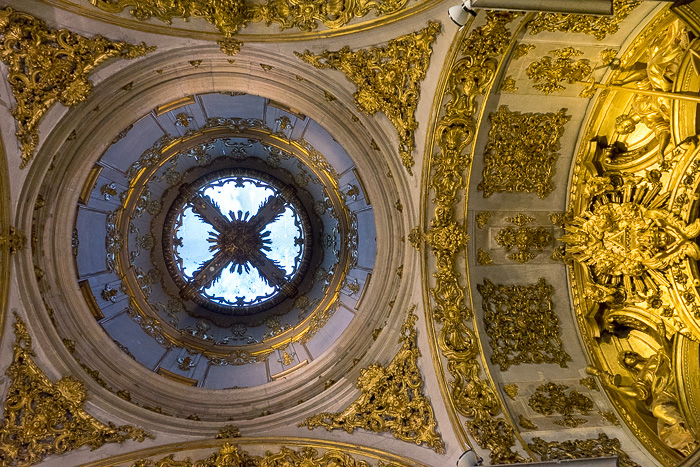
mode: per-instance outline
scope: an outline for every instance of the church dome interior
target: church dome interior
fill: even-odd
[[[610,15],[571,10],[573,2],[549,0],[550,10],[538,11],[518,0],[475,0],[459,26],[447,12],[458,3],[435,0],[244,0],[208,2],[193,0],[0,0],[0,402],[0,466],[259,467],[269,466],[372,467],[437,467],[457,465],[468,451],[487,466],[598,459],[625,467],[700,465],[700,113],[700,1],[609,0]]]

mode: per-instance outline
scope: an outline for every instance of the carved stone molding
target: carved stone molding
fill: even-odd
[[[14,332],[16,336],[13,361],[5,374],[12,380],[4,404],[4,418],[0,427],[0,456],[8,467],[25,467],[39,462],[49,455],[62,454],[86,445],[95,450],[106,443],[121,443],[129,439],[141,442],[147,437],[154,438],[147,432],[129,425],[117,426],[111,422],[105,424],[94,418],[83,409],[87,394],[84,383],[67,375],[54,383],[42,372],[33,359],[32,341],[24,322],[15,314]]]
[[[557,156],[556,152],[560,147],[560,140],[566,123],[571,117],[566,114],[567,109],[562,109],[555,113],[523,113],[509,110],[507,106],[501,106],[498,111],[490,115],[491,126],[484,154],[484,167],[481,181],[477,187],[487,197],[497,192],[516,192],[537,193],[540,198],[544,198],[554,190],[551,180]]]
[[[482,297],[482,304],[486,329],[493,352],[491,362],[500,366],[501,371],[507,370],[510,366],[523,363],[555,363],[567,368],[567,362],[572,360],[563,347],[559,327],[559,320],[553,309],[551,298],[553,287],[542,278],[536,284],[526,285],[513,285],[495,284],[488,279],[476,286]]]
[[[343,72],[358,88],[354,96],[358,108],[367,114],[372,115],[379,111],[383,112],[395,126],[399,139],[399,153],[408,172],[412,173],[411,169],[414,164],[412,152],[415,147],[414,134],[418,124],[414,116],[420,92],[420,85],[426,74],[432,52],[431,47],[441,29],[440,22],[429,22],[427,27],[411,34],[404,35],[390,41],[385,46],[359,50],[354,52],[347,46],[336,52],[326,51],[318,55],[313,54],[307,50],[302,54],[295,52],[298,57],[318,68],[334,69]]]
[[[66,106],[73,106],[85,100],[92,90],[93,86],[88,77],[99,65],[112,58],[134,59],[155,49],[144,44],[134,45],[125,42],[113,41],[99,35],[89,38],[76,34],[65,29],[50,29],[43,21],[25,13],[7,7],[0,10],[0,60],[9,67],[8,81],[11,87],[16,104],[10,111],[17,122],[17,137],[21,147],[22,157],[21,168],[25,167],[32,158],[39,141],[38,128],[41,119],[52,106],[58,102]]]
[[[349,433],[359,428],[375,432],[390,432],[398,439],[420,445],[424,444],[439,453],[445,453],[445,446],[440,435],[436,430],[436,422],[430,401],[423,393],[423,381],[416,362],[420,355],[415,327],[417,317],[414,313],[415,306],[411,309],[402,329],[402,347],[392,361],[386,367],[376,364],[362,370],[357,385],[361,392],[357,400],[341,412],[335,413],[324,412],[307,419],[300,424],[310,429],[321,426],[330,431],[334,429],[342,429]]]

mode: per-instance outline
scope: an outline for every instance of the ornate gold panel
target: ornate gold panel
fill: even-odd
[[[86,445],[95,450],[106,443],[121,443],[130,439],[142,442],[146,437],[153,438],[151,434],[129,425],[117,426],[113,423],[103,424],[82,409],[88,395],[83,383],[67,375],[54,383],[45,375],[33,360],[32,340],[23,321],[15,314],[14,328],[16,339],[13,346],[14,358],[6,373],[11,380],[4,404],[4,418],[0,426],[0,455],[8,467],[26,467],[41,461],[48,455],[62,454]]]
[[[414,163],[412,153],[415,146],[414,133],[418,125],[414,116],[420,92],[420,85],[426,74],[432,52],[431,47],[441,29],[440,22],[429,22],[427,27],[414,33],[401,36],[388,42],[387,46],[352,51],[347,46],[336,52],[325,51],[317,56],[306,50],[303,54],[295,52],[298,57],[318,68],[334,69],[342,72],[359,88],[353,97],[359,109],[367,114],[372,115],[379,111],[383,112],[395,126],[399,139],[399,154],[409,174]]]
[[[578,439],[560,442],[561,441],[554,441],[548,442],[538,437],[533,438],[533,442],[529,443],[529,447],[540,456],[542,460],[573,459],[604,457],[619,457],[619,463],[620,467],[641,467],[631,459],[621,448],[618,438],[610,438],[604,433],[600,433],[597,438],[582,439]]]
[[[566,217],[565,258],[569,262],[577,317],[593,364],[588,370],[607,391],[618,413],[649,450],[666,465],[674,465],[698,447],[698,411],[695,405],[697,378],[700,368],[696,358],[700,336],[700,297],[697,290],[700,249],[695,240],[700,232],[697,204],[700,164],[696,147],[696,105],[685,105],[683,91],[698,80],[697,70],[689,65],[698,45],[690,43],[685,26],[669,14],[658,16],[620,57],[619,64],[596,101],[593,116],[581,140],[592,142],[581,146],[574,168],[570,210]]]
[[[343,429],[350,434],[359,428],[375,432],[390,432],[398,439],[420,445],[424,444],[439,453],[445,453],[445,446],[440,435],[436,430],[436,422],[430,401],[423,393],[423,380],[417,365],[419,354],[415,324],[417,317],[414,313],[415,304],[409,314],[402,328],[400,341],[402,345],[398,353],[386,367],[376,364],[362,370],[357,385],[361,392],[357,400],[340,413],[323,412],[307,419],[300,424],[310,429],[321,426],[330,431],[334,429]]]
[[[16,136],[21,146],[22,160],[20,167],[25,167],[32,158],[39,141],[38,126],[43,116],[57,102],[67,106],[73,106],[85,100],[94,87],[88,77],[99,65],[112,58],[135,59],[155,49],[144,44],[137,45],[112,41],[99,35],[92,38],[87,38],[64,29],[59,30],[51,29],[40,19],[7,7],[0,10],[0,58],[9,68],[8,80],[17,104],[10,110],[18,125]]]

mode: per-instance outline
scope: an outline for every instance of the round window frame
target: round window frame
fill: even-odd
[[[287,300],[294,299],[298,294],[298,288],[307,274],[313,254],[313,233],[308,213],[303,204],[296,193],[296,188],[292,185],[286,184],[270,174],[253,169],[243,168],[224,168],[207,174],[197,179],[189,185],[188,193],[198,192],[208,185],[219,180],[228,178],[243,177],[258,180],[267,184],[277,191],[277,195],[289,203],[300,219],[302,233],[304,241],[303,253],[296,271],[284,286],[285,292],[281,288],[270,298],[250,305],[236,306],[230,306],[212,301],[200,292],[186,298],[182,295],[190,283],[184,276],[177,264],[174,253],[176,221],[179,214],[184,211],[191,198],[181,189],[177,196],[168,209],[163,226],[162,235],[162,251],[166,269],[169,275],[179,290],[182,298],[191,301],[201,307],[217,314],[229,316],[248,316],[264,312],[273,308]]]

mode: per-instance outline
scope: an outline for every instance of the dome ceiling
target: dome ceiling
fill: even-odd
[[[0,448],[15,465],[247,465],[450,466],[471,447],[490,465],[618,455],[622,466],[691,465],[697,442],[697,309],[696,102],[697,82],[695,4],[675,10],[684,21],[656,2],[616,0],[614,18],[482,11],[460,32],[443,16],[449,4],[434,1],[322,2],[249,1],[232,3],[75,0],[10,1],[0,10],[1,68],[7,86],[0,87],[0,302],[4,328],[0,361],[7,369]]]

